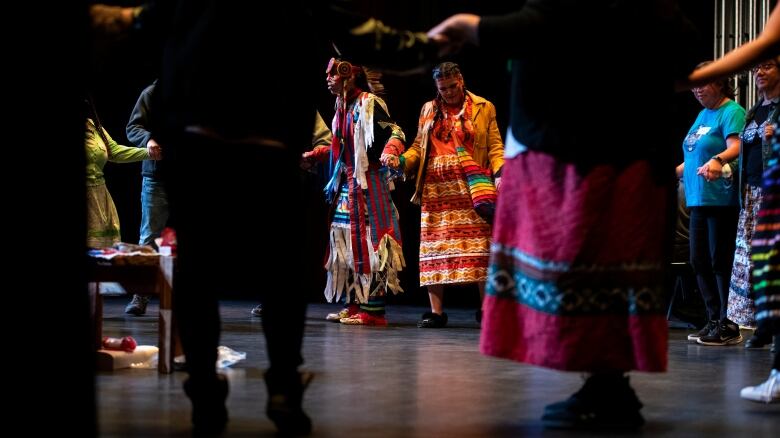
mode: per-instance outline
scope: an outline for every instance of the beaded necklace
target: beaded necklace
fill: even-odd
[[[458,113],[451,116],[447,105],[442,101],[440,97],[436,97],[436,106],[437,110],[435,118],[434,131],[433,133],[435,137],[444,142],[450,142],[454,131],[460,127],[460,131],[464,135],[463,144],[471,144],[472,133],[471,124],[467,122],[471,120],[472,112],[472,100],[466,93],[463,105]]]

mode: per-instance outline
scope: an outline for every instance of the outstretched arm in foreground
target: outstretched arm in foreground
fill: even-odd
[[[755,39],[737,48],[726,54],[721,58],[698,69],[689,75],[687,87],[699,86],[746,69],[751,66],[761,61],[780,54],[780,3],[773,10],[761,34]]]

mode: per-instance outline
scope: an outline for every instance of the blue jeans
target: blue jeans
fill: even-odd
[[[141,219],[139,244],[144,245],[149,245],[154,243],[154,239],[159,237],[169,218],[169,212],[168,197],[163,183],[149,177],[143,177],[141,196],[141,209],[142,215]]]

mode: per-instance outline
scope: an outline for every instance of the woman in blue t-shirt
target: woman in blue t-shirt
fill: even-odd
[[[741,341],[738,327],[726,317],[729,283],[735,247],[735,240],[738,212],[737,191],[732,178],[723,177],[724,172],[728,175],[731,170],[728,163],[738,156],[740,147],[740,133],[744,128],[745,110],[733,100],[734,92],[728,79],[723,79],[693,89],[693,94],[704,108],[699,114],[683,143],[684,163],[677,167],[677,176],[683,178],[687,204],[690,209],[690,260],[697,278],[697,282],[707,308],[709,322],[697,333],[688,335],[688,339],[700,343],[710,335],[717,336],[721,340],[725,334],[727,343],[737,343]]]

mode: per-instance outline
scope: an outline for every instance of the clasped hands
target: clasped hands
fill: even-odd
[[[700,175],[704,177],[706,181],[711,182],[716,180],[722,176],[723,166],[716,160],[712,159],[703,165],[697,168],[697,175]]]
[[[155,140],[150,138],[147,143],[146,148],[148,153],[151,160],[162,160],[162,148]]]
[[[380,162],[385,166],[389,167],[393,169],[397,169],[400,165],[400,159],[397,155],[389,154],[384,153],[380,157]]]

